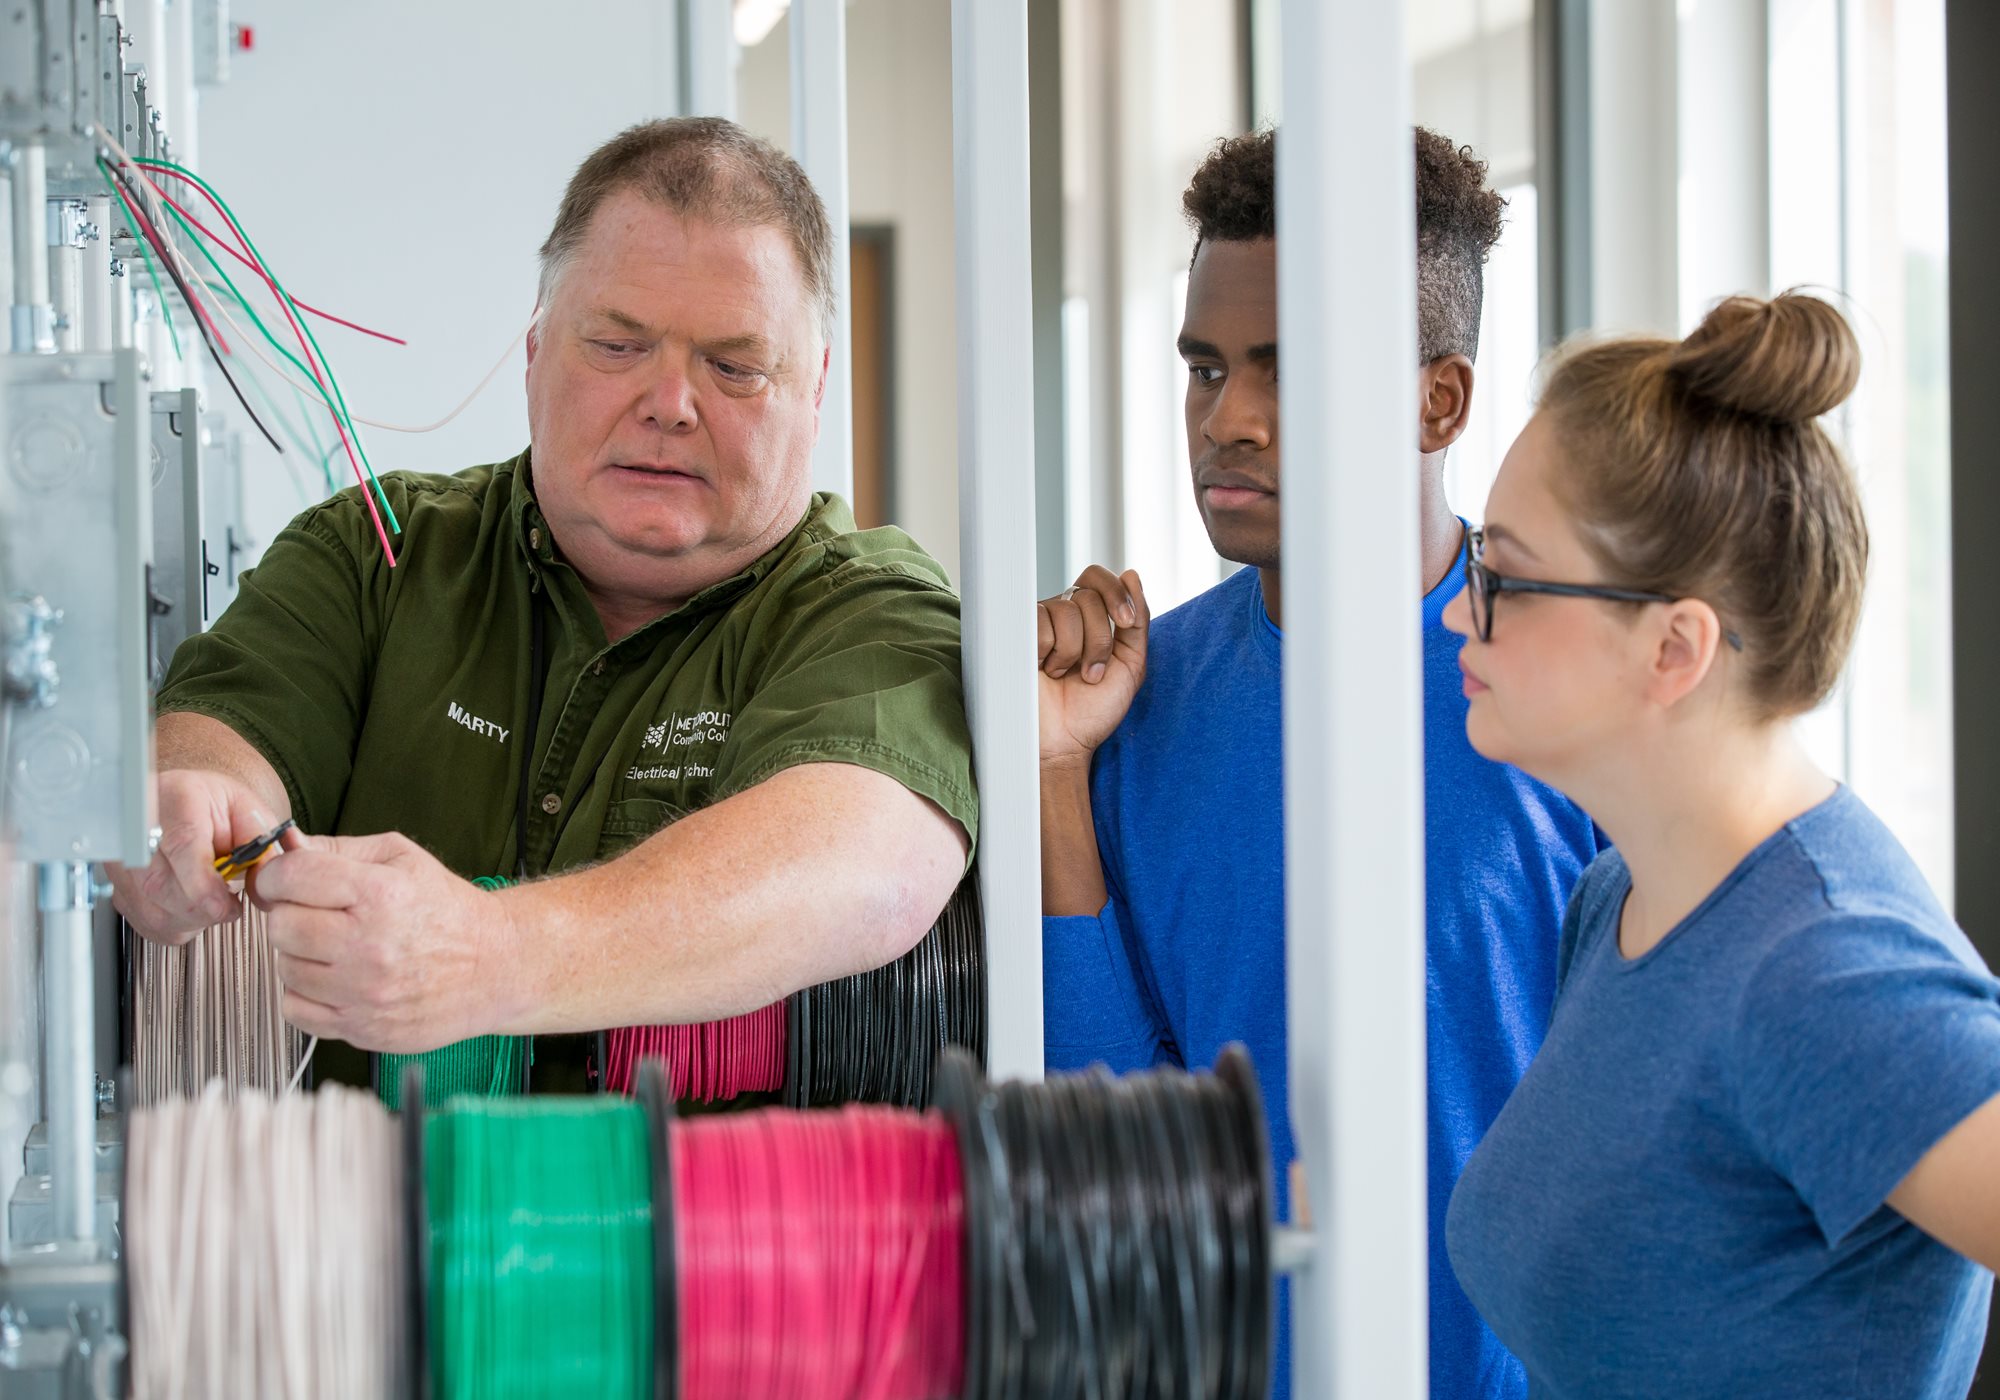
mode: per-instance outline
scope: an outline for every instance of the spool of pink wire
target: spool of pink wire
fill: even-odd
[[[630,1094],[639,1062],[646,1059],[660,1059],[665,1070],[669,1095],[675,1100],[725,1101],[746,1093],[779,1091],[784,1083],[786,1052],[786,1006],[781,1002],[754,1012],[712,1023],[616,1028],[606,1038],[605,1088],[613,1093]]]
[[[675,1254],[679,1281],[679,1379],[681,1400],[929,1400],[958,1395],[964,1366],[964,1186],[955,1131],[937,1114],[852,1106],[836,1112],[794,1113],[778,1110],[676,1121],[671,1124]]]

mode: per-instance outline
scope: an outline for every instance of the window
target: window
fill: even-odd
[[[1869,598],[1842,690],[1802,728],[1821,764],[1851,784],[1894,830],[1948,906],[1952,895],[1951,743],[1944,53],[1942,0],[1776,0],[1771,12],[1772,285],[1820,285],[1841,300],[1862,344],[1863,379],[1837,425],[1863,489],[1871,536]]]

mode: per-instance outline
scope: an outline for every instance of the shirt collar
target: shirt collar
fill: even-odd
[[[698,592],[670,616],[716,610],[755,586],[808,534],[825,539],[854,528],[844,503],[823,493],[814,493],[801,520],[785,537],[745,569]],[[523,450],[512,462],[513,478],[509,508],[514,538],[532,575],[542,576],[546,587],[552,582],[547,576],[554,567],[574,576],[574,571],[558,558],[553,537],[533,492],[531,448]],[[657,619],[632,635],[646,634],[663,619]]]

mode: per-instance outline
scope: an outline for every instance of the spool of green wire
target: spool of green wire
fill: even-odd
[[[392,1111],[400,1110],[404,1067],[413,1062],[423,1065],[427,1097],[438,1103],[459,1095],[493,1097],[521,1094],[533,1048],[528,1038],[486,1034],[431,1051],[412,1055],[389,1053],[379,1054],[376,1075],[378,1098]],[[513,882],[502,876],[481,876],[472,882],[484,890],[508,888]]]
[[[654,1282],[650,1149],[644,1112],[635,1103],[601,1098],[488,1100],[459,1098],[425,1122],[425,1176],[430,1226],[429,1355],[437,1400],[569,1396],[643,1400],[652,1393]]]

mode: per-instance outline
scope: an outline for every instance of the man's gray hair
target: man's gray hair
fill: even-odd
[[[733,227],[771,226],[782,230],[792,242],[823,339],[831,335],[834,318],[832,261],[833,239],[825,207],[801,167],[789,156],[728,120],[710,117],[655,120],[627,129],[590,154],[567,186],[553,229],[540,249],[538,327],[560,278],[582,242],[599,207],[613,195],[629,189],[681,216]]]

